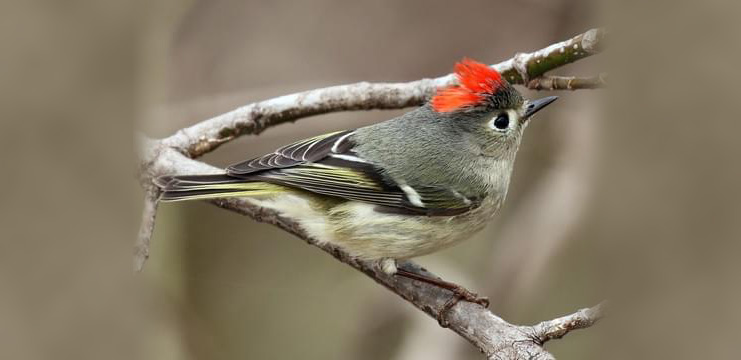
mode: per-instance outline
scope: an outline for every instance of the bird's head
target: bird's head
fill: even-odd
[[[439,90],[430,102],[431,108],[441,116],[447,117],[454,124],[471,135],[482,149],[482,155],[497,156],[516,151],[525,128],[534,114],[558,98],[553,96],[535,100],[527,100],[493,68],[470,59],[464,59],[455,65],[455,75],[459,83]]]

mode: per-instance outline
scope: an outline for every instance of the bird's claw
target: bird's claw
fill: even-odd
[[[473,303],[475,303],[487,309],[491,301],[486,297],[482,297],[460,286],[458,286],[450,290],[453,292],[453,296],[448,299],[441,310],[438,314],[437,319],[441,327],[447,328],[449,324],[447,317],[448,314],[456,304],[462,300]]]
[[[452,292],[453,294],[446,302],[441,310],[437,314],[437,320],[442,327],[448,327],[449,324],[446,318],[447,314],[456,304],[462,300],[480,305],[487,309],[489,305],[489,300],[485,297],[481,297],[461,286],[454,283],[448,282],[438,278],[434,278],[421,274],[402,269],[398,269],[395,275],[426,283]]]

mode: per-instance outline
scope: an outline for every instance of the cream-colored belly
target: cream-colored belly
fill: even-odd
[[[501,204],[501,199],[487,199],[476,209],[464,214],[455,216],[434,216],[434,217],[387,214],[376,212],[373,205],[359,202],[347,202],[322,211],[308,199],[291,195],[285,195],[273,199],[265,200],[254,200],[258,205],[274,209],[286,216],[297,220],[312,237],[322,242],[329,242],[342,248],[352,255],[361,259],[372,260],[387,258],[404,259],[428,254],[453,245],[480,231],[498,210]]]

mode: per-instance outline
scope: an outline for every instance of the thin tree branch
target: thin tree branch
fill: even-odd
[[[149,256],[150,241],[154,230],[158,201],[159,192],[153,186],[146,191],[143,209],[142,212],[142,219],[136,243],[134,249],[134,270],[138,272],[142,270],[145,263]]]
[[[456,80],[452,74],[432,79],[425,79],[404,83],[373,83],[363,82],[346,85],[335,86],[287,95],[247,105],[181,130],[172,136],[162,140],[164,144],[177,149],[191,158],[195,158],[214,150],[219,146],[240,136],[250,134],[257,134],[272,126],[310,116],[339,111],[381,109],[396,109],[421,105],[440,87],[452,84]],[[601,51],[605,31],[601,29],[593,29],[567,40],[557,43],[535,52],[518,54],[512,59],[493,65],[512,84],[527,84],[529,80],[543,76],[546,72],[592,55]]]
[[[591,89],[595,89],[602,88],[607,86],[607,74],[599,74],[601,75],[590,77],[580,77],[548,76],[543,76],[530,80],[527,84],[527,88],[534,90],[568,90]]]

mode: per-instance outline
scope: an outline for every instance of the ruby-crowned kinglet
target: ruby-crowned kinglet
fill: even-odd
[[[497,213],[506,196],[515,158],[523,132],[531,116],[557,98],[553,96],[529,102],[494,69],[469,59],[465,59],[454,67],[459,84],[439,90],[429,103],[399,117],[370,126],[318,136],[285,146],[270,154],[232,165],[221,175],[162,176],[156,182],[163,190],[161,200],[169,201],[231,197],[246,197],[260,206],[274,209],[295,220],[316,240],[338,246],[357,258],[377,261],[387,274],[397,273],[396,260],[424,255],[455,244],[482,229],[489,219]]]

